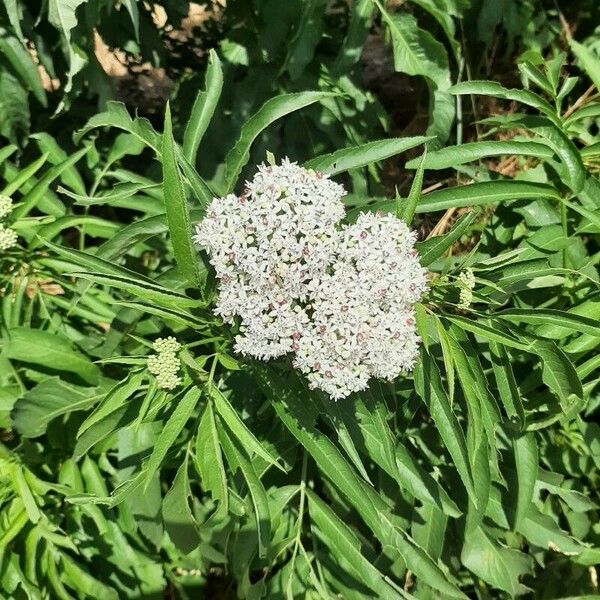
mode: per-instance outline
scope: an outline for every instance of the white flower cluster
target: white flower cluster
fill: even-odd
[[[0,251],[5,251],[14,246],[17,242],[18,237],[15,231],[1,223],[0,224]],[[11,213],[13,207],[11,197],[4,195],[0,195],[0,219],[3,219]]]
[[[362,214],[354,225],[342,226],[344,189],[323,175],[284,160],[280,166],[262,166],[239,198],[233,195],[213,200],[204,219],[196,229],[195,241],[207,249],[219,280],[219,296],[215,312],[228,323],[240,318],[240,333],[236,338],[235,351],[265,360],[294,352],[293,366],[306,374],[310,387],[322,389],[336,399],[366,388],[371,377],[391,379],[414,365],[418,346],[413,307],[426,290],[426,272],[420,265],[414,248],[415,236],[404,223],[390,215]]]
[[[178,374],[180,369],[181,364],[177,354],[181,347],[174,337],[169,337],[165,338],[159,338],[153,343],[153,348],[157,354],[150,356],[147,361],[148,369],[156,378],[157,386],[162,389],[172,390],[181,384],[181,379]]]
[[[457,283],[459,290],[459,300],[458,307],[462,309],[467,309],[471,305],[473,297],[473,290],[475,286],[475,279],[473,271],[471,268],[467,268],[459,274]]]
[[[197,228],[195,241],[208,249],[220,283],[216,313],[226,322],[233,323],[236,316],[241,318],[241,332],[236,341],[236,351],[266,360],[292,351],[294,333],[303,328],[308,318],[300,305],[307,300],[310,283],[321,277],[330,263],[334,252],[337,232],[334,226],[344,216],[344,207],[341,201],[344,191],[341,186],[316,173],[285,161],[281,166],[262,166],[241,197],[233,195],[213,200],[208,208],[206,217]]]

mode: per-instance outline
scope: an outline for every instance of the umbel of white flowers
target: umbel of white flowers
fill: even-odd
[[[169,337],[165,338],[158,338],[153,344],[153,348],[157,354],[149,356],[147,363],[148,369],[155,377],[157,386],[162,389],[172,390],[181,384],[181,379],[178,374],[181,366],[180,361],[177,355],[181,346],[174,337]]]
[[[5,251],[14,246],[17,242],[18,237],[16,232],[12,229],[0,223],[0,251]],[[8,216],[12,211],[13,207],[11,197],[4,195],[0,195],[0,220],[1,220]]]
[[[292,353],[293,366],[305,374],[311,388],[319,388],[336,400],[366,388],[371,377],[391,380],[414,366],[419,342],[415,327],[414,306],[426,290],[426,271],[420,265],[414,246],[417,235],[395,216],[363,213],[353,225],[342,225],[344,188],[321,173],[305,169],[284,159],[280,166],[261,165],[242,195],[214,199],[208,207],[206,216],[196,229],[195,241],[207,250],[219,281],[219,292],[215,312],[230,324],[239,319],[240,326],[235,345],[236,352],[266,360]]]

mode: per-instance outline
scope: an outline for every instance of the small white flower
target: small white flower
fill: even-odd
[[[12,198],[6,195],[0,194],[0,219],[4,218],[10,214],[13,208],[12,202]]]
[[[5,251],[15,246],[18,240],[18,236],[16,232],[0,223],[0,251]]]

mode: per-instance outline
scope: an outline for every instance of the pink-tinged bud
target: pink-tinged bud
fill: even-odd
[[[348,306],[346,305],[342,305],[340,309],[342,313],[343,312],[347,312],[348,310]]]
[[[304,248],[302,250],[302,254],[305,256],[309,255],[310,251],[308,246],[304,246]]]
[[[333,374],[330,370],[326,370],[324,374],[327,379],[331,379],[333,378]]]
[[[365,335],[364,334],[359,332],[356,337],[357,337],[357,341],[360,343],[364,341],[365,337]]]
[[[414,292],[416,289],[416,285],[413,283],[412,282],[409,286],[409,290],[412,292]]]
[[[296,342],[294,342],[291,347],[294,352],[298,351],[300,349],[300,345]]]
[[[292,366],[294,369],[298,369],[299,368],[299,364],[298,361],[294,360],[293,362],[292,360]]]
[[[414,323],[414,319],[410,317],[406,319],[405,322],[408,325],[413,325]]]
[[[409,255],[413,258],[417,257],[418,253],[418,252],[414,249],[409,252]]]
[[[393,335],[393,339],[395,339],[396,340],[400,338],[400,332],[395,332]]]
[[[383,216],[383,212],[379,209],[377,210],[376,210],[375,214],[378,218],[379,217]]]
[[[317,363],[314,363],[313,368],[314,371],[320,371],[321,369],[321,364],[319,362],[315,362]]]
[[[364,240],[366,239],[368,234],[367,233],[366,231],[361,231],[360,235],[360,239]]]
[[[324,334],[325,333],[327,329],[326,325],[322,324],[321,324],[318,329],[318,330],[320,334]]]
[[[299,340],[301,337],[301,332],[297,331],[296,331],[292,334],[292,338],[295,340]]]
[[[236,257],[235,253],[232,252],[228,254],[228,259],[230,262],[234,262]]]

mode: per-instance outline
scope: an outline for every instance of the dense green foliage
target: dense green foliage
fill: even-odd
[[[0,221],[19,235],[18,244],[0,252],[0,597],[5,598],[404,598],[589,598],[598,596],[600,485],[600,179],[600,7],[595,1],[487,0],[339,0],[232,0],[183,38],[174,34],[189,8],[185,2],[164,1],[166,25],[156,18],[157,6],[130,0],[4,0],[0,16],[0,195],[12,197],[14,210]],[[431,288],[416,314],[423,347],[414,373],[337,402],[307,388],[285,360],[262,364],[233,354],[234,331],[212,314],[216,283],[206,258],[191,242],[192,227],[211,198],[239,190],[259,162],[287,157],[330,174],[347,187],[348,220],[365,210],[393,211],[419,231],[421,263],[431,271]],[[97,60],[94,32],[132,64],[165,69],[173,83],[169,104],[156,111],[122,94]],[[171,336],[179,340],[182,383],[173,390],[161,389],[147,365],[154,340]]]

